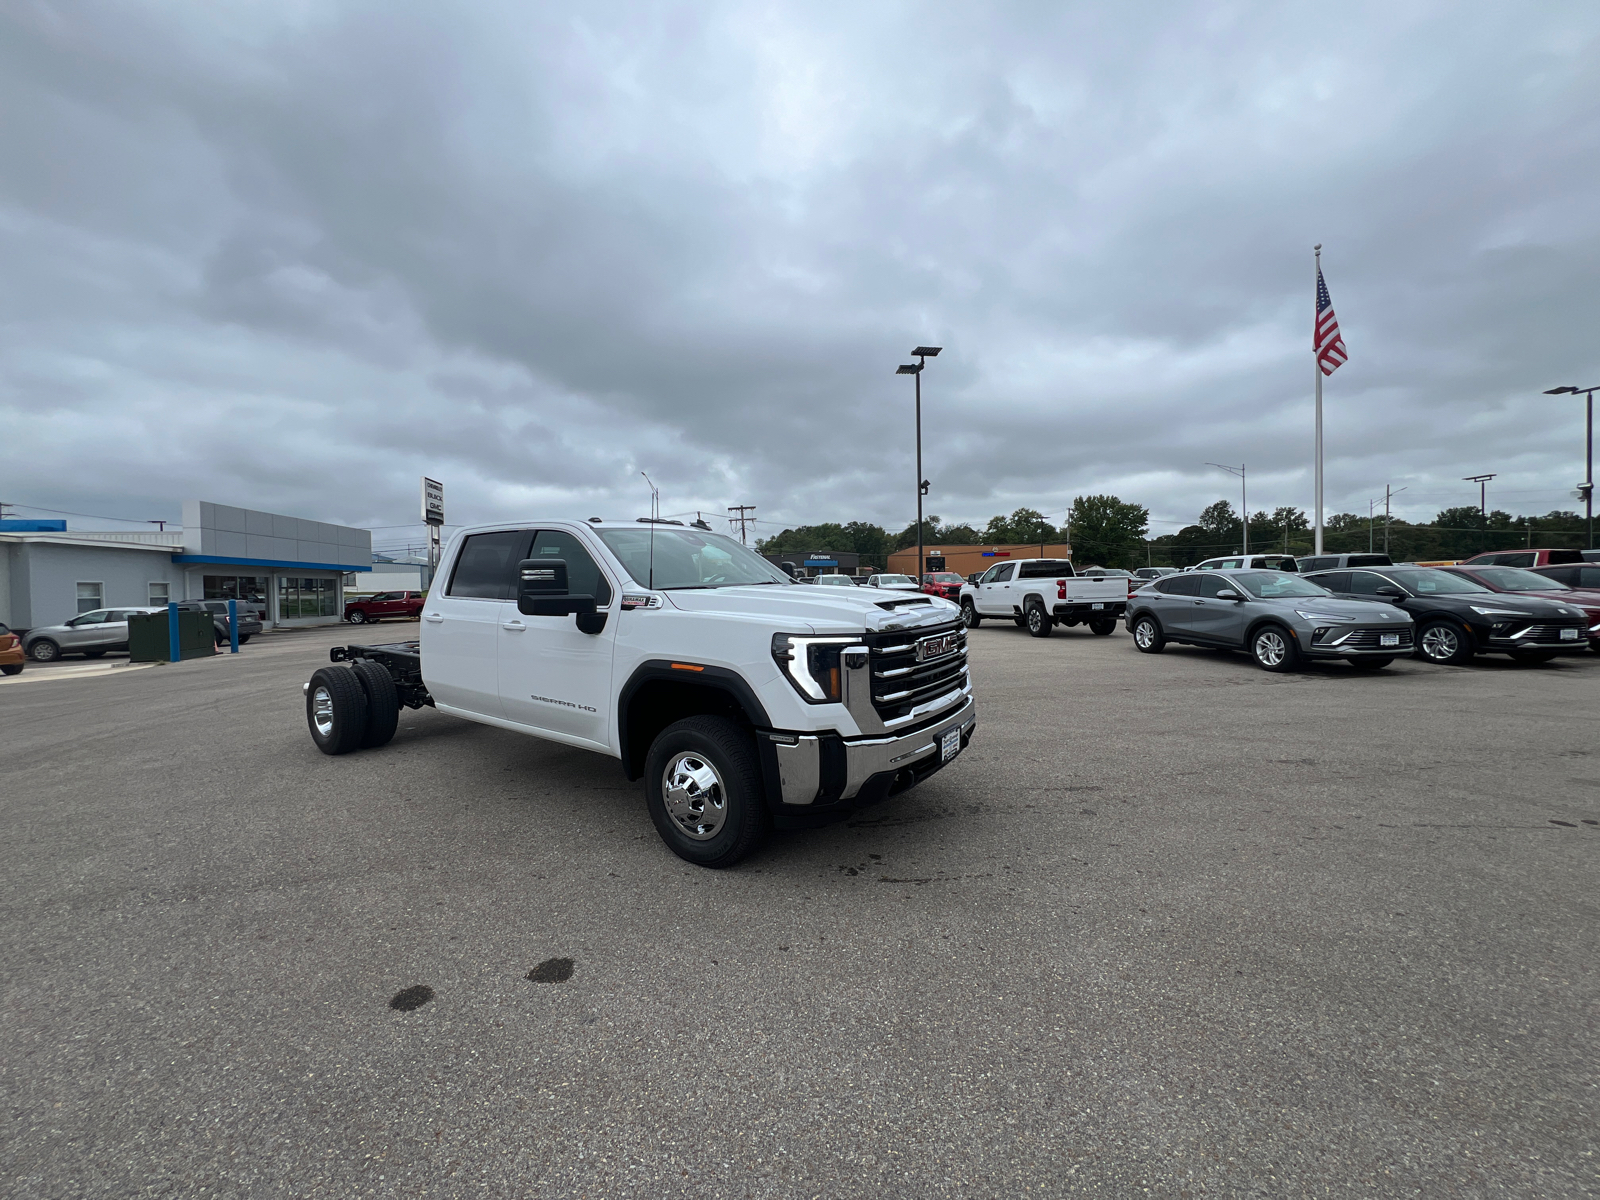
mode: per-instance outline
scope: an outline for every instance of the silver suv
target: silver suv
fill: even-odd
[[[130,614],[166,611],[162,608],[141,607],[137,608],[97,609],[80,615],[62,624],[29,629],[24,639],[24,652],[36,662],[51,662],[66,654],[75,653],[94,658],[114,650],[126,650],[128,646],[128,618]]]
[[[1159,580],[1130,597],[1126,621],[1137,648],[1146,653],[1159,653],[1168,642],[1248,651],[1262,669],[1278,672],[1291,670],[1303,660],[1343,658],[1356,668],[1379,669],[1414,649],[1414,625],[1410,615],[1391,604],[1339,599],[1322,586],[1281,570],[1217,570],[1200,573],[1184,573]]]

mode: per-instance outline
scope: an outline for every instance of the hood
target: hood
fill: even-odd
[[[909,629],[948,623],[959,618],[960,608],[946,599],[918,592],[807,586],[756,585],[693,590],[677,590],[661,593],[669,605],[682,611],[733,618],[765,620],[800,633],[802,624],[818,634]]]
[[[1582,602],[1564,600],[1554,596],[1514,592],[1492,592],[1487,594],[1459,594],[1451,596],[1453,600],[1470,605],[1520,611],[1534,617],[1583,616]]]
[[[1371,601],[1355,600],[1332,597],[1278,597],[1271,602],[1309,611],[1325,612],[1329,615],[1344,615],[1366,620],[1398,620],[1404,622],[1412,622],[1411,614],[1399,607],[1386,601]]]

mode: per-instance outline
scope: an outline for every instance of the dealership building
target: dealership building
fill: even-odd
[[[18,630],[62,623],[76,615],[105,608],[164,606],[169,600],[238,599],[262,609],[267,627],[291,627],[330,623],[343,617],[343,579],[372,570],[371,531],[197,500],[185,500],[182,528],[130,532],[70,531],[64,521],[0,520],[0,622]]]

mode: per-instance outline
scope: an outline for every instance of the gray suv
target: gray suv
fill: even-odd
[[[29,629],[24,639],[24,652],[36,662],[51,662],[65,654],[78,653],[91,658],[99,657],[108,651],[128,649],[128,618],[130,614],[165,611],[159,608],[134,608],[100,609],[81,614],[62,624]]]
[[[1265,671],[1289,671],[1305,659],[1346,659],[1356,668],[1379,669],[1414,650],[1414,624],[1409,614],[1387,604],[1339,599],[1320,585],[1279,570],[1220,570],[1172,575],[1143,588],[1130,599],[1125,621],[1139,651],[1158,654],[1168,642],[1247,651]]]

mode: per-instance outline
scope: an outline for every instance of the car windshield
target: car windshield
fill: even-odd
[[[1255,597],[1266,599],[1293,597],[1318,597],[1331,595],[1328,589],[1296,575],[1275,571],[1249,571],[1232,574],[1228,577]]]
[[[778,568],[744,546],[723,535],[680,528],[605,528],[596,531],[635,582],[661,590],[670,590],[760,584],[786,584],[794,582]]]
[[[929,578],[932,582],[943,583],[960,583],[964,581],[964,577],[954,572],[938,572],[930,575]]]
[[[908,576],[904,575],[879,575],[879,586],[910,585],[914,586],[912,579]]]
[[[840,575],[825,575],[817,578],[817,583],[822,584],[836,586],[854,586],[848,577]]]
[[[1479,593],[1490,593],[1491,590],[1473,581],[1444,571],[1429,569],[1407,571],[1388,570],[1383,573],[1418,596]]]
[[[1475,574],[1492,587],[1509,591],[1523,592],[1560,591],[1571,590],[1568,586],[1548,577],[1524,569],[1504,567],[1475,568]]]

